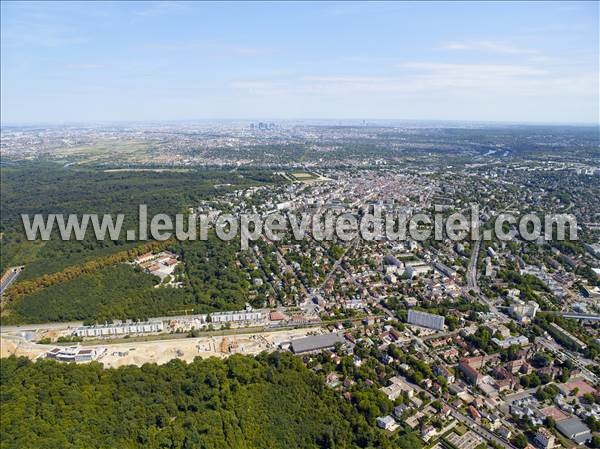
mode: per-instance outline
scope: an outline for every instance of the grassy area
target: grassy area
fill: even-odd
[[[464,435],[468,430],[463,424],[459,422],[454,428],[453,431],[459,435]]]
[[[291,174],[293,177],[299,180],[314,179],[316,176],[311,173],[307,172],[296,172]]]

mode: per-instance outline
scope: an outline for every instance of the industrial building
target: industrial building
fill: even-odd
[[[431,314],[424,312],[416,311],[412,309],[408,311],[407,323],[437,330],[443,330],[444,326],[445,319],[443,316]]]
[[[568,438],[574,441],[578,444],[582,444],[591,438],[591,431],[578,417],[573,417],[568,419],[560,421],[556,424],[556,428],[564,435]]]
[[[291,350],[296,354],[300,354],[316,352],[324,350],[332,350],[338,342],[342,344],[345,342],[343,335],[335,333],[334,333],[305,337],[297,339],[291,341]]]

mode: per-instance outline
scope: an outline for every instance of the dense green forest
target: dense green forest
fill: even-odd
[[[142,318],[164,314],[169,310],[183,308],[186,301],[191,302],[190,295],[182,289],[162,288],[154,288],[160,279],[141,272],[126,264],[120,264],[115,266],[104,268],[92,274],[84,274],[70,281],[47,287],[16,301],[12,307],[13,316],[11,317],[13,322],[37,322],[83,320],[91,320],[102,322],[113,319]]]
[[[270,176],[261,172],[240,170],[234,174],[221,170],[193,169],[182,171],[105,172],[101,170],[66,167],[57,164],[32,162],[2,167],[1,230],[2,271],[9,266],[25,264],[27,268],[8,292],[8,306],[2,317],[3,323],[59,321],[80,319],[98,321],[122,318],[138,318],[171,314],[175,311],[192,308],[197,312],[238,309],[246,303],[249,285],[248,270],[238,264],[237,243],[225,244],[217,240],[173,243],[170,248],[178,253],[184,263],[179,276],[184,288],[154,288],[156,279],[121,264],[147,248],[149,243],[125,241],[97,241],[90,233],[84,241],[62,241],[56,233],[51,240],[30,242],[25,239],[19,214],[52,213],[126,213],[123,229],[137,229],[138,204],[148,204],[149,215],[158,212],[172,215],[184,212],[188,206],[233,190],[273,181]],[[224,186],[214,187],[225,182]]]
[[[126,215],[122,229],[137,229],[137,216],[139,204],[148,205],[148,214],[163,213],[171,215],[184,212],[186,207],[195,205],[203,199],[209,199],[227,192],[246,187],[274,181],[270,174],[253,170],[240,170],[234,175],[225,170],[195,168],[184,171],[126,171],[108,172],[101,169],[66,167],[53,163],[29,162],[2,166],[1,171],[0,225],[2,258],[0,268],[4,271],[8,266],[26,264],[27,268],[23,273],[23,279],[31,278],[58,271],[70,266],[131,247],[135,244],[127,241],[123,232],[120,241],[97,241],[90,231],[83,241],[62,241],[56,232],[50,241],[27,242],[22,226],[20,214],[71,214],[96,213],[101,215],[122,213]]]
[[[290,354],[277,352],[253,357],[235,355],[227,359],[197,359],[189,365],[177,359],[161,366],[147,364],[140,367],[129,366],[116,369],[103,369],[99,362],[84,365],[64,364],[46,360],[33,363],[23,358],[3,358],[0,375],[2,428],[0,439],[2,449],[111,448],[187,448],[191,449],[264,448],[386,448],[419,449],[423,443],[412,433],[389,436],[374,426],[374,418],[361,413],[356,399],[348,400],[324,386],[323,379],[306,368],[301,361]],[[369,387],[360,390],[360,402],[369,401]],[[379,410],[379,405],[373,401],[371,406]]]
[[[9,302],[7,311],[2,318],[3,323],[39,322],[81,320],[100,322],[126,318],[141,319],[155,316],[174,315],[190,309],[199,314],[222,310],[235,310],[245,307],[251,287],[249,263],[235,242],[223,242],[210,233],[208,241],[174,242],[167,247],[178,254],[183,263],[174,276],[183,284],[181,288],[163,287],[155,288],[159,282],[158,278],[140,271],[137,267],[123,263],[120,257],[112,264],[86,270],[67,280],[60,279],[65,272],[55,274],[40,278],[41,286],[37,288],[35,280],[24,282],[14,287],[12,296],[33,284],[34,291],[17,296]],[[59,278],[52,286],[47,279]],[[123,257],[130,253],[125,251]]]

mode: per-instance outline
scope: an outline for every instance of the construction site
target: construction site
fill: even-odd
[[[254,355],[264,351],[272,351],[277,349],[282,345],[296,339],[311,335],[319,334],[323,331],[318,328],[300,329],[219,336],[208,336],[193,338],[107,344],[103,345],[106,349],[97,360],[107,367],[117,367],[127,365],[135,365],[140,366],[146,363],[152,363],[163,364],[175,358],[190,362],[196,357],[217,357],[224,358],[232,354]],[[27,357],[33,360],[47,357],[54,346],[38,344],[16,335],[1,335],[2,358],[13,354]],[[95,346],[82,346],[91,349]]]

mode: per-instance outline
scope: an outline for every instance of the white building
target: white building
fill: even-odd
[[[445,319],[443,316],[431,314],[424,312],[416,311],[412,309],[408,311],[407,323],[437,330],[443,330],[444,326]]]
[[[376,418],[377,426],[385,430],[392,431],[398,428],[398,424],[396,422],[393,417],[388,415],[389,416],[378,417]]]
[[[408,263],[407,263],[405,271],[409,278],[414,278],[420,275],[425,274],[432,271],[432,267],[429,265],[423,263],[412,265],[408,265]]]
[[[536,314],[539,309],[539,305],[534,301],[530,301],[526,303],[519,299],[514,299],[512,304],[510,305],[509,310],[510,315],[522,323],[530,322],[534,319]]]
[[[408,398],[413,398],[415,389],[398,376],[395,376],[390,379],[390,385],[381,388],[381,391],[392,401],[398,398],[402,393],[406,393]]]
[[[506,349],[513,345],[518,346],[523,346],[529,344],[529,340],[525,335],[521,335],[516,337],[511,337],[501,340],[492,337],[492,341],[501,348]]]
[[[100,357],[106,352],[106,348],[102,347],[98,348],[88,348],[77,346],[71,347],[56,347],[48,351],[45,355],[46,358],[49,358],[64,362],[86,362],[95,360]]]
[[[164,330],[164,323],[161,321],[148,321],[146,322],[123,322],[115,324],[96,325],[79,327],[74,331],[74,335],[81,337],[105,337],[135,334],[139,334],[161,332]]]
[[[210,314],[211,322],[217,324],[222,323],[235,322],[258,321],[265,319],[265,315],[262,311],[248,310],[241,311],[219,312]]]

